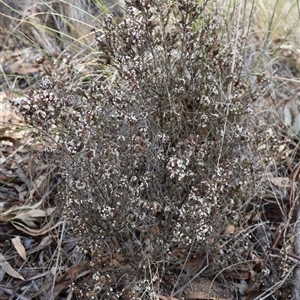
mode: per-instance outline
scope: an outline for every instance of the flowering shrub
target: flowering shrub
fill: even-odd
[[[127,17],[121,24],[115,24],[111,16],[107,16],[101,28],[95,30],[95,40],[99,55],[96,66],[102,73],[86,81],[77,73],[67,52],[48,69],[38,88],[32,91],[20,102],[14,103],[29,123],[39,128],[54,140],[56,147],[51,151],[65,177],[65,184],[60,193],[60,200],[65,206],[64,210],[74,234],[81,238],[78,248],[90,258],[93,275],[77,293],[83,297],[103,297],[131,299],[152,299],[155,292],[170,292],[173,288],[171,283],[164,279],[166,275],[177,274],[175,266],[188,260],[193,252],[204,253],[213,251],[214,239],[224,227],[226,222],[232,222],[239,217],[236,210],[241,200],[243,187],[250,181],[250,168],[246,158],[240,158],[240,150],[248,143],[250,138],[243,126],[243,121],[250,111],[248,105],[253,94],[246,86],[242,77],[243,60],[240,53],[243,48],[243,40],[238,37],[239,28],[233,28],[233,36],[225,30],[220,16],[208,14],[205,2],[202,6],[196,1],[182,0],[174,1],[128,1]],[[174,254],[177,249],[181,253],[180,257]],[[158,274],[159,280],[153,275]]]

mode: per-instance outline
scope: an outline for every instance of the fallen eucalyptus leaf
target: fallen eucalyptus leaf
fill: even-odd
[[[291,187],[292,185],[292,184],[289,178],[287,177],[272,177],[274,178],[269,178],[270,181],[275,185],[281,187]]]
[[[16,236],[16,237],[12,239],[12,242],[19,255],[25,260],[26,260],[26,251],[23,245],[19,236]]]
[[[0,252],[0,265],[4,271],[12,277],[23,280],[25,280],[22,275],[21,275],[12,268],[11,266],[2,254]]]

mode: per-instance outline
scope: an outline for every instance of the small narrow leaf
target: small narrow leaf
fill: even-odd
[[[22,243],[21,244],[21,240],[19,236],[16,236],[16,237],[12,239],[12,242],[19,255],[25,260],[26,260],[26,251]]]

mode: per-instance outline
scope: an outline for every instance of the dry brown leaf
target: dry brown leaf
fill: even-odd
[[[228,300],[227,298],[213,297],[206,293],[201,291],[199,292],[193,292],[186,294],[184,298],[188,300],[190,299],[205,300]]]
[[[126,260],[126,258],[124,256],[117,253],[113,253],[113,258],[119,262],[125,262]]]
[[[36,236],[43,235],[57,227],[61,225],[62,223],[61,221],[51,227],[52,222],[49,221],[45,226],[40,229],[32,229],[28,227],[21,223],[14,221],[12,221],[13,226],[19,230],[32,236]]]
[[[232,225],[228,225],[225,229],[223,233],[226,234],[234,234],[235,230],[235,226],[231,224]]]
[[[38,209],[34,209],[26,212],[22,212],[15,216],[14,219],[19,219],[23,221],[24,223],[30,227],[36,228],[38,226],[33,222],[37,220],[37,218],[50,216],[56,208],[55,207],[53,208],[49,208],[46,210]]]
[[[0,221],[6,222],[11,221],[16,218],[14,217],[22,211],[32,210],[38,208],[42,203],[42,201],[39,201],[39,202],[33,205],[32,206],[28,205],[19,206],[15,205],[11,207],[7,210],[6,211],[1,213],[0,216]]]
[[[46,215],[44,211],[42,210],[40,210],[36,209],[38,210],[33,210],[25,212],[22,212],[14,217],[13,220],[18,219],[22,221],[28,226],[33,228],[37,228],[37,227],[36,223],[33,222],[38,220],[36,219],[39,217],[45,217]]]
[[[0,214],[0,221],[5,222],[10,222],[14,224],[20,225],[21,224],[13,221],[17,220],[21,220],[24,224],[22,224],[23,227],[27,228],[27,232],[30,231],[29,227],[36,228],[37,226],[34,221],[38,221],[40,217],[41,218],[50,216],[53,213],[56,208],[54,207],[44,210],[37,208],[41,205],[42,201],[39,201],[39,202],[31,206],[30,205],[16,206],[12,206],[11,208]]]
[[[7,210],[1,213],[0,216],[0,222],[8,222],[14,219],[15,215],[14,210],[15,210],[17,206],[15,205],[13,206]]]
[[[245,214],[244,218],[246,220],[244,221],[249,221],[252,217],[253,216],[253,212],[252,212]]]
[[[281,187],[292,187],[292,184],[289,178],[287,177],[276,177],[268,179],[275,185]]]
[[[2,254],[0,252],[0,265],[4,271],[12,277],[23,280],[25,280],[22,275],[21,275],[12,268],[11,266]]]
[[[33,209],[35,209],[39,207],[43,202],[43,200],[40,200],[40,201],[31,206],[29,206]]]
[[[197,273],[201,271],[206,269],[208,265],[208,261],[207,257],[200,254],[197,257],[190,259],[186,262],[184,264],[183,269],[193,274],[193,273]]]
[[[42,175],[41,175],[35,179],[34,184],[34,188],[37,189],[41,186],[47,176],[46,174]]]
[[[254,254],[252,252],[251,258],[252,256],[252,260],[256,263],[254,264],[259,265],[263,264],[263,260],[262,260]]]
[[[49,245],[53,242],[54,238],[53,240],[53,236],[49,235],[47,236],[45,236],[37,247],[42,248],[42,249]]]
[[[261,219],[263,213],[264,212],[261,211],[257,212],[254,216],[253,214],[252,222],[255,222]]]
[[[19,236],[16,236],[16,237],[12,239],[12,242],[19,255],[25,260],[26,260],[26,251],[22,243],[21,244],[21,240]]]
[[[35,191],[38,195],[42,195],[44,194],[45,186],[45,185],[49,184],[44,180],[48,177],[48,174],[44,174],[39,176],[34,180],[33,185],[34,189],[34,193]]]

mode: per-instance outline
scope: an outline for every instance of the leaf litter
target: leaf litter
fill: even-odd
[[[0,245],[0,277],[2,285],[0,285],[0,299],[7,299],[12,296],[24,300],[36,297],[40,299],[51,292],[56,298],[87,267],[82,264],[71,264],[66,261],[61,261],[59,269],[52,269],[51,256],[59,254],[58,244],[59,236],[65,234],[61,232],[62,222],[53,200],[53,196],[57,187],[61,180],[55,172],[55,167],[44,161],[43,153],[47,143],[42,143],[34,137],[34,128],[30,129],[19,119],[14,118],[14,113],[8,109],[2,110],[0,126],[0,209],[1,234]],[[77,240],[65,237],[64,244],[72,244],[68,249],[72,252]],[[16,127],[24,129],[17,130],[18,134],[10,135],[11,131],[16,132]]]

